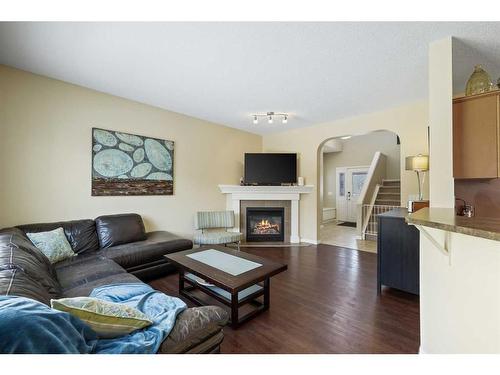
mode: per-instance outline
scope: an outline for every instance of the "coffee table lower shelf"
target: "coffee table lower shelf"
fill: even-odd
[[[230,325],[233,328],[238,328],[240,325],[256,316],[262,312],[268,310],[270,305],[270,278],[268,277],[261,282],[252,285],[247,288],[237,292],[232,293],[214,285],[209,286],[199,282],[199,278],[192,274],[179,271],[179,294],[190,300],[197,305],[202,306],[211,304],[193,293],[194,291],[199,290],[218,301],[224,305],[229,307],[231,312]],[[251,311],[239,317],[239,308],[247,304],[253,307]],[[263,296],[263,303],[256,299]]]

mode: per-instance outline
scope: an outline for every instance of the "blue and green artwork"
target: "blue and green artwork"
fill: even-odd
[[[92,195],[97,196],[128,195],[173,195],[174,141],[159,139],[97,128],[92,128]]]

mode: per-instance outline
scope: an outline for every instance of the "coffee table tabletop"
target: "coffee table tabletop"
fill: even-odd
[[[237,292],[265,279],[287,270],[287,265],[241,251],[237,251],[223,246],[204,246],[196,249],[192,249],[165,255],[166,258],[175,265],[205,280],[230,292]],[[207,251],[208,250],[216,250],[221,253],[236,257],[235,262],[226,267],[226,271],[217,267],[217,260],[222,264],[228,264],[228,259],[221,257],[217,259],[217,254],[207,261],[213,261],[213,266],[191,257]],[[232,265],[236,268],[241,268],[250,267],[252,262],[260,265],[236,275],[226,272]],[[238,259],[249,261],[249,264],[237,264]],[[206,260],[207,257],[201,259]]]
[[[196,294],[197,290],[231,308],[231,316],[230,323],[231,327],[236,328],[248,320],[269,309],[270,305],[270,278],[275,275],[286,270],[287,265],[254,255],[220,246],[207,246],[166,255],[167,259],[179,269],[179,294],[199,305],[212,304]],[[253,306],[251,310],[242,316],[239,309],[245,306]]]

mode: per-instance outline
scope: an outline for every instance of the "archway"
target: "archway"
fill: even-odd
[[[378,130],[360,135],[340,135],[327,138],[318,146],[317,201],[318,239],[322,243],[372,252],[376,251],[376,244],[373,240],[376,235],[376,218],[370,213],[388,210],[400,205],[400,164],[401,156],[399,136],[392,131]]]

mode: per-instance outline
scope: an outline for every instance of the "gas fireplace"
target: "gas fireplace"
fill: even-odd
[[[284,207],[247,207],[246,212],[246,221],[247,225],[246,232],[246,242],[261,241],[284,241]]]

